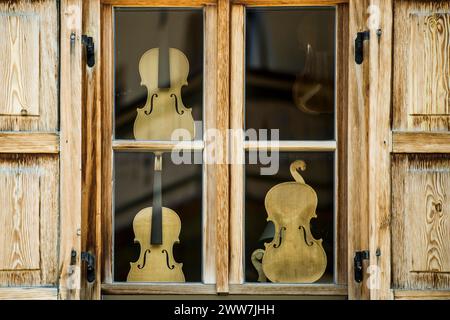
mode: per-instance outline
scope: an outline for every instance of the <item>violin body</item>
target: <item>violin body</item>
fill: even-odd
[[[273,282],[294,283],[311,283],[320,279],[325,271],[327,263],[326,254],[322,245],[322,239],[318,240],[314,239],[310,230],[310,219],[317,218],[316,211],[318,200],[315,192],[303,179],[297,172],[299,167],[304,167],[304,161],[296,161],[291,166],[291,172],[297,181],[282,183],[275,186],[266,194],[265,205],[268,215],[267,221],[272,221],[275,227],[275,234],[272,242],[265,244],[265,251],[262,262],[264,274]]]
[[[135,262],[130,263],[130,270],[127,279],[128,282],[185,282],[185,278],[182,269],[182,263],[175,262],[173,255],[173,245],[179,242],[179,236],[181,228],[181,222],[179,216],[171,209],[162,207],[162,244],[158,245],[151,245],[150,234],[152,219],[152,208],[144,208],[134,217],[133,226],[135,237],[135,242],[140,244],[141,250],[139,259]]]
[[[139,70],[142,80],[141,84],[146,86],[148,91],[147,101],[144,107],[137,109],[137,115],[134,125],[134,135],[136,140],[192,140],[195,136],[195,127],[191,109],[184,106],[181,96],[181,88],[187,84],[187,79],[189,72],[189,63],[187,58],[180,50],[173,48],[169,48],[168,52],[170,64],[169,70],[170,76],[170,87],[165,88],[161,88],[158,83],[158,73],[160,60],[159,48],[153,48],[144,53],[139,64]],[[177,129],[183,129],[183,137],[172,137],[172,133]]]

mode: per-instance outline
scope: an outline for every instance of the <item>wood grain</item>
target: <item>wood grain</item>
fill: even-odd
[[[59,291],[59,299],[80,299],[80,266],[81,244],[82,188],[82,107],[82,46],[81,42],[82,28],[82,0],[61,0],[61,84],[60,91],[61,137],[60,156],[61,170],[60,191],[61,195],[60,212],[60,239],[59,252],[60,260],[59,270],[60,274]],[[72,262],[71,253],[74,249],[77,253],[76,259]],[[71,39],[72,34],[75,38]]]
[[[214,164],[207,164],[202,167],[204,168],[203,175],[204,190],[203,197],[203,221],[202,225],[203,239],[203,282],[206,284],[216,284],[216,231],[217,216],[216,207],[216,168]],[[205,52],[204,89],[204,116],[205,122],[204,126],[206,130],[216,128],[217,103],[216,99],[217,89],[217,74],[217,7],[208,5],[205,9],[204,21],[205,31],[205,41],[208,45],[204,47]],[[205,149],[206,154],[209,149]],[[208,143],[204,141],[203,144]]]
[[[229,169],[225,159],[228,159],[228,147],[227,130],[229,126],[229,96],[230,80],[229,75],[230,65],[229,60],[230,38],[230,4],[228,0],[218,0],[217,9],[217,101],[216,127],[222,137],[221,141],[222,143],[216,146],[224,158],[217,161],[216,168],[216,213],[217,221],[216,230],[217,234],[216,241],[216,286],[218,294],[224,294],[228,292],[229,260]]]
[[[40,68],[39,57],[40,50],[39,41],[39,16],[32,14],[26,14],[22,15],[0,15],[0,32],[4,37],[5,41],[0,42],[0,80],[2,84],[2,90],[0,90],[0,116],[39,116],[39,72]]]
[[[450,153],[450,134],[445,132],[394,132],[392,136],[392,149],[394,153]]]
[[[328,6],[335,5],[343,3],[348,3],[350,0],[230,0],[235,4],[240,4],[248,6]]]
[[[100,0],[91,0],[87,1],[83,1],[83,22],[82,29],[84,34],[92,37],[96,46],[95,57],[95,66],[89,69],[84,60],[82,77],[83,83],[82,92],[83,96],[82,133],[83,137],[82,142],[82,243],[82,251],[94,253],[96,260],[96,279],[94,283],[88,283],[86,280],[86,266],[82,267],[81,274],[81,299],[101,299],[101,240],[101,164],[101,148],[102,144],[101,137],[101,78],[101,55],[99,50],[101,42],[100,33],[101,33],[100,16]]]
[[[2,206],[0,213],[1,224],[5,231],[0,234],[0,286],[27,286],[42,285],[51,286],[57,284],[57,251],[59,203],[58,183],[59,179],[58,158],[53,155],[8,155],[2,154],[0,158],[0,202]]]
[[[354,281],[354,274],[353,259],[355,251],[368,250],[369,244],[368,195],[369,191],[368,178],[369,166],[368,152],[369,147],[367,137],[369,112],[369,93],[368,89],[369,66],[367,62],[360,65],[355,64],[354,57],[354,35],[358,32],[366,29],[368,0],[351,0],[349,4],[349,48],[348,63],[349,67],[348,102],[348,144],[349,148],[348,157],[348,183],[347,187],[348,205],[348,291],[349,299],[369,299],[369,293],[366,285],[367,275],[364,275],[363,281],[359,284]],[[366,47],[365,52],[368,52]]]
[[[396,88],[393,98],[394,130],[445,131],[450,130],[450,81],[449,77],[450,71],[450,3],[443,1],[403,1],[395,1],[395,18],[394,31],[395,36],[394,43],[394,81]]]
[[[3,85],[0,91],[0,130],[9,131],[38,131],[55,132],[58,128],[58,79],[59,75],[58,66],[58,6],[56,2],[51,0],[43,0],[41,1],[1,1],[0,6],[0,29],[1,34],[9,37],[7,41],[3,40],[0,46],[0,76]],[[22,113],[22,109],[28,110],[26,114]]]
[[[244,283],[244,199],[244,138],[241,134],[231,136],[231,148],[230,152],[232,161],[230,167],[230,203],[230,263],[229,278],[230,284],[240,284]],[[231,69],[230,74],[231,80],[230,95],[231,99],[230,104],[230,128],[234,130],[244,130],[244,91],[245,85],[244,75],[245,71],[244,60],[245,36],[244,32],[245,14],[245,9],[243,5],[233,5],[231,8]]]
[[[390,116],[392,91],[391,86],[392,80],[391,76],[392,54],[393,4],[392,0],[372,0],[371,5],[377,7],[382,12],[379,24],[371,30],[371,39],[377,39],[376,31],[379,29],[383,30],[382,36],[375,41],[370,41],[370,56],[368,61],[370,65],[369,94],[369,144],[368,173],[369,191],[368,195],[369,209],[369,237],[370,264],[372,269],[376,268],[378,274],[371,274],[376,280],[370,284],[370,298],[377,300],[393,299],[391,288],[391,242],[390,225],[391,215],[390,206],[391,202],[390,163],[390,153],[391,129]]]
[[[12,153],[55,154],[59,153],[59,135],[52,133],[26,132],[0,132],[0,153]]]
[[[141,6],[162,7],[200,7],[206,5],[213,5],[217,3],[217,0],[101,0],[103,4],[107,5],[122,6]]]
[[[112,284],[102,284],[102,293],[106,295],[110,294],[113,295],[142,295],[146,294],[169,295],[186,295],[197,294],[202,295],[215,294],[216,290],[215,285],[209,284],[174,284],[170,283],[164,284],[140,284],[118,283]]]
[[[240,285],[230,284],[230,294],[255,295],[284,295],[313,296],[347,296],[347,287],[333,284],[328,285],[324,284],[303,285],[283,284],[244,284]]]
[[[32,287],[28,288],[24,287],[22,288],[0,288],[0,300],[57,300],[57,288],[48,288]]]
[[[396,290],[395,289],[394,294],[396,300],[450,300],[450,291],[447,290],[443,291],[438,291],[422,290],[418,291],[402,290]]]
[[[393,288],[411,290],[446,290],[450,288],[450,262],[448,246],[450,242],[448,211],[450,204],[449,198],[447,194],[450,186],[450,173],[448,169],[450,165],[450,158],[446,155],[396,155],[393,159],[393,170],[392,183],[393,189],[392,212],[392,252]]]

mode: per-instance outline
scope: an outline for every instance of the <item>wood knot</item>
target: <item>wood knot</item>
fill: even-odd
[[[24,116],[26,116],[28,113],[26,109],[24,107],[21,111],[21,115]]]
[[[442,205],[439,201],[438,203],[433,203],[434,206],[436,211],[439,213],[443,212],[442,211]]]

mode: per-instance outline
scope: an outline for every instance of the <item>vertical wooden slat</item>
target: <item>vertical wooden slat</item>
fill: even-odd
[[[230,14],[230,5],[229,0],[218,0],[217,9],[217,60],[218,64],[217,69],[217,105],[216,126],[222,137],[221,142],[217,145],[217,149],[223,155],[223,159],[217,159],[216,172],[216,195],[217,233],[216,268],[217,272],[216,277],[216,286],[218,294],[223,294],[228,292],[228,263],[229,247],[228,243],[229,239],[229,171],[227,160],[228,156],[227,151],[227,130],[229,126],[229,52],[230,34],[229,30]]]
[[[83,169],[82,192],[82,249],[95,255],[96,261],[96,281],[92,283],[86,282],[85,265],[82,269],[82,284],[81,299],[100,299],[101,280],[100,276],[101,264],[101,160],[101,133],[100,72],[101,68],[100,51],[100,0],[90,0],[88,1],[83,1],[83,19],[82,23],[83,33],[88,36],[93,37],[95,48],[95,66],[90,68],[83,62],[83,138],[82,153]]]
[[[370,288],[370,299],[393,299],[391,288],[391,264],[390,225],[391,216],[390,153],[391,140],[390,135],[391,88],[392,82],[391,74],[392,56],[393,4],[392,0],[371,0],[371,5],[381,12],[379,26],[372,25],[370,47],[370,88],[369,121],[369,190],[370,255],[371,275],[372,280]],[[378,39],[376,33],[378,29],[382,29],[382,35]]]
[[[80,299],[80,263],[81,241],[81,178],[82,161],[81,157],[82,145],[81,129],[82,109],[82,59],[81,30],[82,0],[61,0],[61,31],[60,50],[61,54],[60,61],[61,65],[60,108],[61,125],[60,170],[61,177],[60,184],[60,255],[59,270],[60,274],[59,293],[59,299]],[[75,258],[71,257],[71,250],[76,250],[77,255]]]
[[[353,260],[355,251],[367,250],[369,246],[368,228],[369,224],[368,217],[368,151],[367,131],[369,111],[368,80],[369,73],[368,46],[365,44],[365,62],[360,65],[355,64],[354,51],[354,42],[357,32],[366,30],[367,11],[369,0],[350,0],[349,5],[349,56],[348,119],[348,145],[349,149],[348,158],[348,253],[348,289],[349,299],[358,299],[369,298],[369,292],[366,284],[367,276],[365,275],[363,281],[359,284],[354,281],[354,273]]]
[[[113,279],[112,270],[112,144],[112,123],[113,101],[113,72],[114,68],[113,63],[113,25],[112,6],[106,5],[101,6],[102,13],[101,14],[102,36],[101,34],[102,70],[101,88],[102,92],[102,151],[102,187],[102,243],[102,278],[104,283],[112,283]]]
[[[232,136],[230,152],[231,159],[230,186],[231,191],[230,194],[230,265],[229,278],[230,284],[242,284],[244,281],[244,254],[243,256],[244,243],[244,166],[242,161],[244,156],[244,137],[238,134]],[[245,43],[244,26],[245,10],[243,5],[233,5],[231,8],[231,76],[230,126],[232,130],[242,130],[244,127],[244,61]]]
[[[207,163],[204,166],[204,189],[205,191],[203,199],[204,214],[203,219],[203,282],[206,284],[212,284],[216,283],[216,209],[216,200],[215,196],[216,186],[216,178],[215,165]],[[205,38],[205,73],[204,92],[205,110],[204,114],[205,118],[205,130],[216,128],[216,92],[217,54],[217,6],[205,6],[205,22],[204,26]]]

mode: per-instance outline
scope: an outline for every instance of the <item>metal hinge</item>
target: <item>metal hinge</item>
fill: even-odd
[[[95,267],[95,256],[89,252],[82,252],[81,255],[81,261],[85,261],[87,264],[87,268],[86,277],[88,282],[90,283],[94,282],[96,278]]]
[[[357,283],[360,283],[363,279],[363,260],[369,260],[370,256],[370,252],[367,250],[363,251],[357,251],[355,252],[354,261],[354,278]]]
[[[364,41],[369,40],[370,40],[370,32],[371,31],[367,30],[366,31],[358,32],[355,41],[355,63],[359,65],[363,63],[364,59]],[[376,33],[378,37],[379,38],[380,38],[382,34],[382,30],[378,29]]]
[[[93,38],[86,35],[82,35],[82,43],[85,45],[86,49],[86,62],[88,66],[92,68],[95,64],[95,47],[94,43]]]

